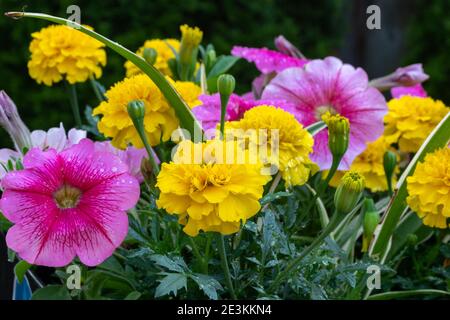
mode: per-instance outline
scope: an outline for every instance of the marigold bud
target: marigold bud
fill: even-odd
[[[338,214],[346,214],[350,212],[356,205],[359,198],[365,186],[364,177],[358,173],[354,171],[348,171],[342,178],[334,196],[334,201],[336,209]]]
[[[142,121],[145,115],[145,106],[143,101],[139,100],[134,100],[129,103],[128,102],[127,110],[129,115],[133,122],[138,121]]]
[[[143,59],[144,57],[145,61],[151,65],[152,65],[156,62],[157,56],[157,52],[155,49],[151,48],[144,48],[143,55]]]
[[[395,171],[396,166],[397,162],[397,157],[395,153],[391,151],[387,150],[384,155],[383,162],[385,174],[387,181],[387,185],[390,192],[392,192],[392,178]]]
[[[331,115],[330,112],[326,112],[322,117],[322,120],[327,124],[328,128],[328,136],[329,134],[328,142],[329,148],[333,156],[338,159],[341,159],[347,150],[349,143],[349,139],[350,125],[348,119],[338,114],[334,115]]]
[[[232,75],[226,74],[224,74],[218,77],[217,83],[218,93],[219,91],[220,95],[230,96],[233,92],[235,88],[235,79]]]
[[[363,237],[362,252],[367,252],[374,233],[376,228],[380,221],[380,216],[378,212],[375,207],[372,199],[366,199],[364,203],[364,208],[365,208],[364,212],[363,223]]]

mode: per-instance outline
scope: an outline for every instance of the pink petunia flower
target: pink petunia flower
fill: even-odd
[[[141,165],[142,159],[146,157],[147,153],[144,148],[138,149],[132,146],[127,147],[127,149],[123,150],[116,148],[112,145],[110,141],[106,141],[102,142],[95,142],[96,151],[109,152],[117,156],[128,166],[129,172],[132,175],[141,183],[145,180],[141,172]],[[155,154],[154,154],[158,163],[159,161]]]
[[[7,245],[23,259],[32,264],[56,267],[66,266],[78,255],[81,262],[89,266],[98,265],[111,255],[126,237],[128,229],[128,219],[126,211],[136,205],[140,192],[138,181],[129,174],[127,166],[116,156],[108,152],[96,152],[94,143],[87,138],[79,143],[59,153],[54,149],[43,151],[38,148],[31,149],[23,158],[24,170],[9,172],[2,181],[4,192],[0,201],[0,208],[6,218],[14,224],[9,230],[6,236]]]
[[[418,63],[419,64],[414,64],[403,67],[398,68],[392,73],[388,75],[378,78],[374,79],[370,81],[369,85],[378,89],[382,91],[390,89],[394,87],[401,87],[399,86],[408,87],[413,86],[421,83],[427,80],[429,77],[423,70],[422,64]]]
[[[421,97],[427,97],[427,93],[421,84],[415,84],[417,85],[406,87],[395,87],[391,89],[391,94],[393,98],[399,98],[402,96],[407,95]]]
[[[264,74],[268,74],[274,72],[280,72],[288,68],[295,67],[303,67],[309,60],[293,57],[287,54],[265,48],[253,48],[237,46],[234,46],[231,51],[232,55],[243,58],[248,61],[254,63],[259,71]]]
[[[343,170],[348,169],[354,158],[364,150],[367,142],[376,140],[383,132],[383,118],[387,111],[386,101],[381,93],[376,89],[368,86],[368,77],[364,70],[343,63],[335,57],[328,57],[323,60],[312,60],[303,68],[290,68],[278,74],[265,89],[262,96],[263,99],[283,99],[294,104],[297,110],[302,116],[301,123],[306,126],[318,121],[325,112],[337,113],[348,118],[350,122],[350,136],[349,147],[340,165],[339,169]],[[328,133],[325,129],[315,136],[314,151],[311,159],[316,162],[322,170],[329,169],[332,162],[332,156],[328,148]]]

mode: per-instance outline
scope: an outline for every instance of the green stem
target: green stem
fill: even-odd
[[[232,299],[237,300],[237,297],[234,290],[231,278],[230,270],[229,270],[224,241],[224,236],[220,234],[217,234],[218,248],[221,259],[221,263],[225,278],[226,284],[231,295]]]
[[[220,94],[221,106],[221,113],[220,126],[220,130],[222,138],[224,137],[224,129],[225,117],[227,106],[230,96],[231,95],[224,95]]]
[[[147,136],[142,121],[134,121],[132,118],[135,127],[140,137],[149,156],[149,159],[152,166],[152,169],[156,177],[158,175],[160,171],[159,167],[152,149],[149,143],[148,142]]]
[[[291,273],[292,270],[295,269],[304,258],[315,249],[321,245],[324,240],[334,229],[342,219],[344,217],[336,212],[332,217],[327,226],[322,232],[307,248],[302,251],[300,255],[290,262],[286,268],[281,272],[277,276],[271,286],[269,287],[268,292],[272,292],[275,290],[277,290],[282,280]]]
[[[202,256],[193,238],[191,237],[189,237],[190,241],[195,257],[199,260],[202,267],[202,272],[206,274],[208,273],[207,268],[207,264],[205,264],[205,257]],[[206,269],[205,267],[206,265]]]
[[[76,88],[75,84],[70,84],[67,82],[65,82],[67,91],[68,92],[69,100],[73,114],[77,129],[82,127],[82,123],[80,113],[77,95]]]
[[[90,80],[91,86],[96,96],[100,103],[106,100],[104,95],[100,90],[97,84],[95,79],[91,76],[90,75]]]
[[[325,180],[325,188],[328,186],[330,181],[337,171],[337,170],[342,159],[342,157],[337,158],[333,156],[332,164],[330,169]]]

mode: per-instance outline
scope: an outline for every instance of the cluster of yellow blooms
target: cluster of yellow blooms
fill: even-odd
[[[175,39],[154,39],[145,41],[144,45],[137,50],[136,55],[143,56],[144,51],[147,47],[149,49],[153,49],[157,52],[156,60],[153,65],[157,69],[163,74],[168,76],[172,76],[172,73],[168,65],[168,60],[175,58],[174,51],[178,53],[180,46],[180,42]],[[126,76],[129,77],[142,73],[142,71],[134,65],[130,60],[125,63],[126,72]]]
[[[102,71],[101,66],[106,66],[106,55],[103,44],[97,40],[70,27],[61,25],[52,25],[32,34],[33,39],[29,47],[31,54],[31,58],[28,63],[29,75],[38,82],[49,86],[62,80],[66,80],[72,84],[85,81],[92,75],[98,78],[102,75]]]
[[[226,123],[226,130],[230,130],[238,135],[243,134],[248,136],[237,138],[244,139],[248,139],[250,144],[256,144],[256,149],[261,148],[263,144],[267,147],[267,157],[264,159],[259,159],[265,164],[274,165],[278,167],[285,182],[287,187],[305,184],[310,176],[319,170],[318,166],[310,160],[309,156],[313,149],[314,140],[307,130],[297,121],[293,115],[281,109],[272,106],[262,105],[253,108],[247,111],[241,120]],[[261,129],[267,129],[266,135],[262,137],[257,133]],[[276,130],[278,135],[271,134],[271,130]],[[278,151],[273,144],[278,143]],[[277,154],[271,154],[272,150],[277,151]]]
[[[137,148],[142,148],[143,144],[130,118],[127,113],[127,107],[128,103],[134,100],[141,100],[145,106],[144,128],[149,142],[152,146],[158,145],[162,141],[168,141],[173,131],[178,128],[179,122],[173,110],[157,86],[150,80],[148,76],[141,74],[123,80],[117,83],[106,92],[107,101],[103,101],[100,105],[93,110],[93,115],[103,115],[98,124],[98,130],[107,137],[111,137],[113,145],[118,148],[125,149],[130,143]],[[175,88],[190,107],[194,107],[202,102],[197,99],[201,89],[193,83],[189,82],[182,82],[170,80]]]
[[[417,164],[413,175],[407,178],[407,189],[409,195],[407,199],[408,205],[423,219],[423,223],[431,227],[444,228],[448,227],[447,219],[450,218],[450,148],[445,147],[427,155],[422,163]]]
[[[383,160],[385,152],[389,150],[394,151],[394,149],[390,147],[390,145],[382,135],[380,138],[373,142],[367,144],[367,147],[365,151],[355,158],[350,167],[350,169],[359,173],[365,178],[365,184],[368,189],[374,192],[384,191],[388,189],[386,176],[384,171]],[[332,186],[336,188],[345,172],[343,171],[338,171],[333,177],[330,182],[331,187]],[[396,174],[393,174],[393,186],[396,182]],[[396,167],[395,173],[398,173],[399,169]]]
[[[230,148],[234,151],[233,156],[238,154],[240,147],[236,141],[211,140],[205,143],[196,145],[190,141],[185,141],[179,144],[173,162],[162,164],[161,171],[157,178],[157,186],[161,192],[157,203],[158,207],[163,208],[169,213],[179,215],[179,222],[184,225],[184,232],[191,236],[196,236],[200,230],[219,232],[223,234],[230,234],[238,231],[242,223],[256,214],[260,209],[259,199],[263,196],[263,186],[270,180],[270,176],[261,174],[262,165],[257,162],[252,164],[248,161],[238,162],[235,157],[233,161],[224,161]],[[200,146],[200,159],[194,159],[196,153],[191,150],[197,150]],[[209,154],[203,151],[212,148],[216,151]]]
[[[400,151],[407,152],[417,152],[423,142],[436,126],[450,110],[440,101],[427,97],[419,97],[406,95],[399,98],[390,100],[388,103],[389,112],[385,117],[385,133],[386,141],[391,144],[398,143]]]

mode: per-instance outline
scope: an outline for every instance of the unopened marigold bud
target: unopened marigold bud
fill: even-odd
[[[346,214],[353,210],[356,205],[359,198],[364,189],[365,184],[363,176],[358,173],[354,171],[348,171],[342,178],[334,196],[334,201],[336,209],[338,214]]]
[[[395,153],[389,150],[385,152],[383,160],[384,169],[388,187],[389,191],[392,192],[392,178],[395,171],[396,166],[397,162],[397,157]]]
[[[129,103],[128,102],[127,110],[129,115],[133,122],[138,121],[142,121],[145,115],[145,106],[143,101],[139,100],[134,100]]]
[[[367,252],[374,233],[376,228],[380,221],[380,216],[378,212],[375,207],[372,199],[366,199],[364,203],[363,231],[363,235],[362,252]]]
[[[327,124],[328,130],[328,142],[329,148],[333,156],[338,159],[341,159],[347,150],[348,149],[349,141],[350,126],[349,122],[347,118],[337,114],[335,115],[331,115],[330,112],[326,112],[322,117],[322,120]]]
[[[235,79],[232,75],[226,74],[222,74],[224,75],[219,76],[217,83],[218,92],[222,95],[230,96],[234,91],[235,87]]]
[[[152,65],[156,62],[157,56],[157,52],[155,49],[151,48],[145,48],[143,52],[143,57],[148,64]]]

